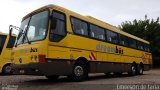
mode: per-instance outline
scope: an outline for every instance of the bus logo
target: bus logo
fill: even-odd
[[[31,48],[30,52],[37,52],[39,50],[36,48]]]
[[[93,53],[92,51],[89,56],[90,60],[96,60],[96,58]]]

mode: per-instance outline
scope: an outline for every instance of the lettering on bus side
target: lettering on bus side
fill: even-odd
[[[36,48],[32,48],[31,47],[30,52],[37,52],[39,50]]]
[[[21,48],[20,53],[30,53],[30,49],[22,49]]]
[[[28,49],[22,49],[21,48],[20,53],[28,53],[37,52],[39,50],[36,48],[32,48]]]
[[[116,48],[108,46],[104,45],[103,45],[99,43],[99,44],[96,45],[96,49],[97,51],[101,51],[105,52],[114,53],[123,54],[124,52],[125,51],[121,48],[116,47],[118,46],[114,47]]]
[[[108,46],[100,44],[97,44],[96,46],[96,50],[99,51],[107,52],[111,53],[115,53],[116,52],[116,48],[115,48]]]

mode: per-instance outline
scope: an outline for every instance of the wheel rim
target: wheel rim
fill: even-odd
[[[11,71],[11,67],[10,66],[6,66],[4,69],[4,73],[9,74]]]
[[[140,67],[139,73],[142,74],[143,73],[143,69]]]
[[[76,66],[74,70],[75,75],[78,76],[82,76],[84,73],[84,71],[82,67],[80,66]]]
[[[132,66],[132,73],[135,74],[136,72],[135,66]]]

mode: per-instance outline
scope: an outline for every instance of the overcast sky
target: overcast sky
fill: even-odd
[[[147,14],[149,18],[153,18],[155,19],[160,16],[160,0],[2,0],[4,1],[1,0],[0,5],[0,12],[1,10],[0,17],[0,32],[7,32],[9,31],[8,28],[9,25],[13,25],[20,26],[20,24],[22,17],[26,15],[28,13],[36,9],[45,5],[51,4],[55,4],[66,8],[76,12],[83,15],[89,15],[106,22],[115,26],[117,26],[121,24],[122,22],[127,21],[131,21],[135,19],[144,19],[145,14]]]

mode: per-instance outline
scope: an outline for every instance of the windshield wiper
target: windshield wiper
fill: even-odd
[[[17,46],[18,41],[21,36],[24,35],[23,40],[23,44],[24,42],[25,37],[27,39],[27,43],[30,44],[32,43],[30,42],[28,36],[27,38],[26,29],[24,34],[23,32],[25,31],[19,27],[11,25],[10,24],[9,29],[13,29],[13,28],[19,31],[19,33],[17,37],[17,42],[16,40],[15,46]]]
[[[23,32],[24,36],[24,39],[26,38],[26,39],[29,45],[30,44],[32,43],[29,41],[29,39],[27,35],[27,27],[24,34]],[[23,43],[24,41],[23,39]]]

